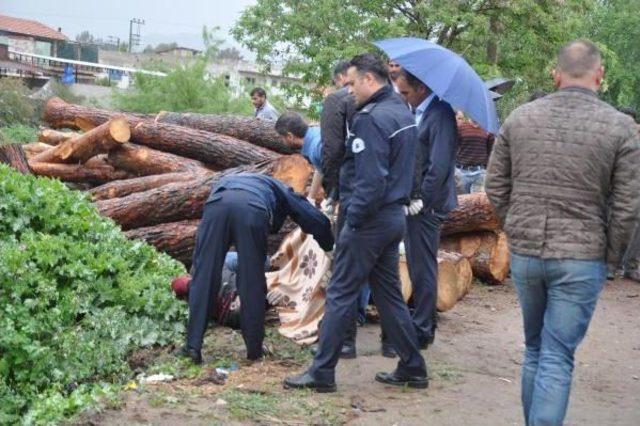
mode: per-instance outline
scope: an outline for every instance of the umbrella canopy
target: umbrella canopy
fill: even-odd
[[[461,110],[487,131],[496,134],[500,128],[494,101],[483,81],[465,60],[457,54],[435,43],[420,38],[396,38],[374,42],[374,44],[384,51],[391,60],[395,61],[425,84],[438,96],[457,109]]]

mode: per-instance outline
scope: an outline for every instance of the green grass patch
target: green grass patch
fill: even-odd
[[[37,130],[35,127],[23,124],[14,124],[9,126],[0,127],[0,144],[25,143],[33,142],[37,140]]]

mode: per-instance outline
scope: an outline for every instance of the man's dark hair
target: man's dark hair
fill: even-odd
[[[409,86],[416,90],[423,86],[426,86],[423,82],[416,77],[404,68],[401,68],[401,69],[397,71],[398,75],[398,77],[402,77],[405,79]]]
[[[350,66],[350,62],[348,61],[341,61],[336,64],[336,65],[333,70],[333,76],[334,78],[338,76],[339,75],[344,75],[348,72],[347,71]]]
[[[597,46],[589,40],[575,40],[568,43],[562,47],[558,54],[557,61],[557,66],[559,70],[566,73],[573,78],[580,78],[584,76],[589,72],[595,70],[601,63],[601,54]]]
[[[278,134],[284,136],[290,133],[297,137],[302,138],[305,136],[308,129],[308,125],[299,113],[292,111],[287,111],[280,115],[275,124],[275,129]]]
[[[619,107],[617,108],[618,110],[619,111],[627,115],[628,115],[634,119],[634,121],[637,121],[637,114],[636,110],[632,107],[624,106],[626,107]]]
[[[528,100],[528,102],[532,102],[538,99],[545,97],[547,94],[545,91],[541,90],[535,90],[530,96]]]
[[[386,64],[379,56],[369,53],[363,54],[353,57],[349,63],[349,67],[355,67],[359,74],[362,75],[366,73],[371,73],[379,83],[386,83],[389,79],[388,69]]]
[[[256,87],[252,89],[250,93],[250,96],[254,96],[254,94],[257,94],[258,96],[266,98],[267,96],[266,92],[263,88],[259,87]]]

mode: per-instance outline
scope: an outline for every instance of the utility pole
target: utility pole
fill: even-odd
[[[129,52],[132,52],[134,46],[138,46],[140,43],[140,26],[145,24],[144,19],[134,18],[130,20],[129,43]],[[134,24],[136,26],[136,30],[134,34]]]

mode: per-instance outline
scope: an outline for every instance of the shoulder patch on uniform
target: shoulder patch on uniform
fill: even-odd
[[[353,140],[352,145],[352,152],[357,154],[365,150],[365,144],[364,140],[360,138],[357,138]]]

